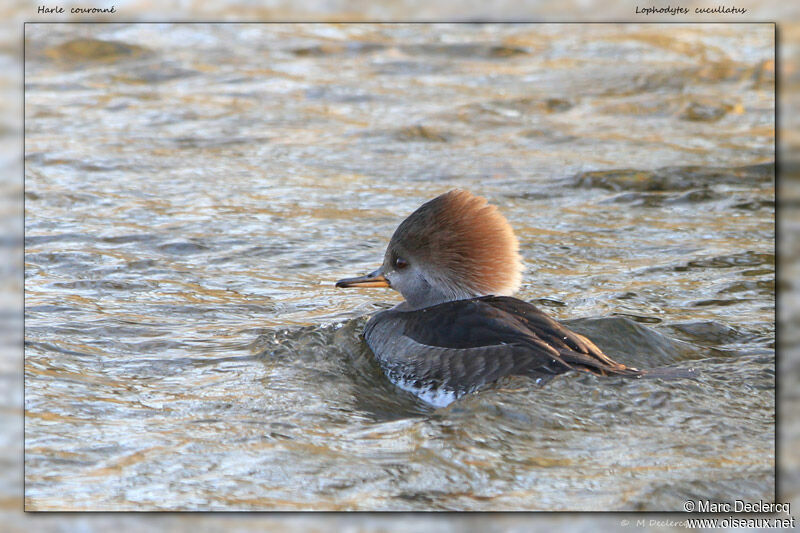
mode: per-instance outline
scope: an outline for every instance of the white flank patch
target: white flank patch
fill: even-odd
[[[413,386],[413,381],[398,379],[389,379],[398,387],[415,395],[424,401],[438,408],[447,406],[458,398],[454,392],[440,388],[436,389],[431,387],[427,388],[421,388]]]

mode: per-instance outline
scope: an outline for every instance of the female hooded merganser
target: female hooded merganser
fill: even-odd
[[[641,376],[644,372],[613,361],[588,339],[571,331],[530,304],[510,296],[519,288],[522,268],[518,242],[508,221],[483,198],[462,190],[453,190],[426,202],[401,223],[391,238],[381,267],[367,276],[338,280],[336,287],[390,287],[400,292],[405,301],[391,309],[377,313],[367,323],[364,336],[382,368],[392,382],[438,408],[505,376],[520,375],[538,379],[560,374],[573,369],[601,375]]]

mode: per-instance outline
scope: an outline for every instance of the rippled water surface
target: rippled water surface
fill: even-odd
[[[680,510],[685,499],[769,501],[774,497],[774,74],[772,25],[41,25],[26,25],[25,449],[27,510],[258,509]],[[520,295],[588,336],[616,359],[636,366],[694,368],[695,378],[672,381],[563,375],[542,386],[511,378],[442,409],[434,409],[388,383],[359,334],[369,314],[400,301],[386,290],[341,291],[332,282],[376,268],[395,225],[422,202],[454,187],[464,187],[498,205],[517,232],[527,269]]]

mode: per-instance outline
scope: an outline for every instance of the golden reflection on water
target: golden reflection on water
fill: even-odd
[[[774,184],[760,163],[774,161],[772,26],[591,26],[485,25],[73,26],[30,26],[27,38],[26,324],[27,510],[184,509],[586,509],[673,508],[695,488],[697,468],[708,469],[711,489],[732,478],[750,495],[771,499],[773,458],[769,362],[774,334]],[[638,335],[624,354],[658,351],[672,365],[695,361],[707,375],[696,384],[598,382],[570,376],[538,389],[528,384],[488,391],[439,413],[419,404],[388,385],[358,336],[365,316],[400,300],[394,291],[340,291],[334,280],[371,271],[380,264],[387,241],[399,221],[425,200],[455,187],[466,187],[498,204],[518,233],[528,268],[520,298],[538,300],[557,318],[604,317],[594,324],[611,337],[623,326]],[[669,327],[685,322],[708,333],[707,344],[678,343]],[[728,387],[733,378],[763,389],[761,397]],[[736,342],[711,333],[731,330]],[[620,314],[639,320],[613,321]]]

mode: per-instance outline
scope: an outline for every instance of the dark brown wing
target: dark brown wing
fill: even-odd
[[[530,332],[557,349],[566,363],[575,368],[589,371],[601,375],[619,374],[624,375],[640,375],[645,372],[617,362],[609,357],[589,339],[572,331],[562,324],[547,315],[531,304],[511,297],[504,297],[488,296],[480,299],[496,308],[501,309],[523,321]]]
[[[584,370],[601,375],[640,375],[640,371],[613,361],[588,339],[570,330],[528,303],[511,297],[488,296],[474,299],[453,301],[406,314],[404,335],[423,345],[453,349],[452,357],[456,357],[458,350],[484,348],[485,357],[499,359],[495,377],[487,382],[509,374],[536,375],[561,373],[570,369]],[[485,361],[484,366],[493,364]]]

